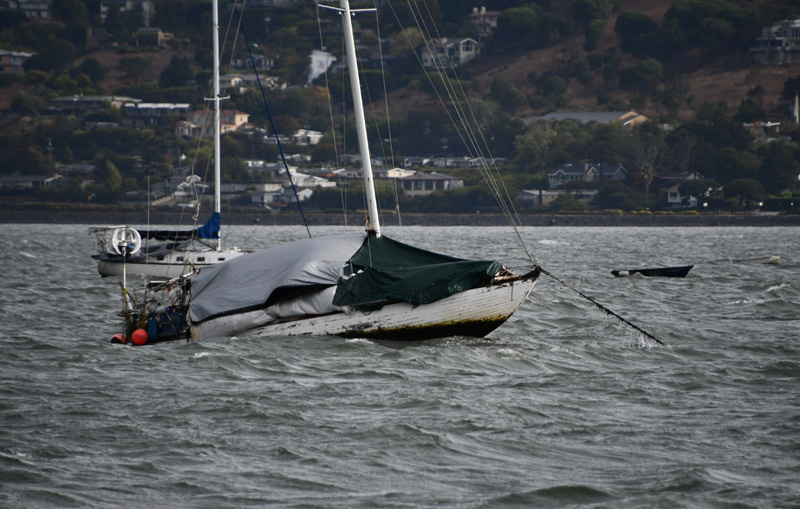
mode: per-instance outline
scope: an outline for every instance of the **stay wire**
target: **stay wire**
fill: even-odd
[[[540,271],[563,286],[571,290],[600,309],[641,333],[645,336],[655,341],[660,345],[664,345],[664,343],[652,334],[646,331],[607,307],[601,304],[591,297],[585,294],[562,279],[554,275],[540,266],[539,267]]]
[[[240,26],[247,49],[259,87],[265,109],[269,119],[281,156],[288,177],[297,201],[298,207],[308,234],[309,238],[312,238],[306,217],[303,210],[296,186],[292,177],[280,139],[277,129],[275,125],[258,71],[253,56],[247,35],[243,25]],[[241,22],[241,17],[242,13],[239,13]]]
[[[342,181],[342,175],[339,157],[339,151],[337,141],[335,121],[333,113],[332,96],[330,91],[330,87],[328,73],[328,66],[326,65],[324,70],[325,84],[325,93],[328,100],[328,106],[331,125],[332,141],[334,153],[337,177],[339,181],[340,198],[342,202],[342,211],[344,226],[348,226],[347,200],[346,191],[346,187]],[[320,13],[320,7],[316,3],[316,13],[320,43],[320,48],[323,52],[326,48],[324,42],[322,31]]]
[[[442,84],[449,97],[463,130],[455,129],[467,150],[473,149],[481,162],[479,170],[513,229],[528,258],[534,265],[538,265],[535,255],[528,248],[517,227],[517,223],[521,224],[515,209],[513,212],[509,207],[513,208],[510,198],[506,199],[509,195],[504,183],[494,162],[495,171],[499,174],[496,179],[492,174],[473,130],[468,124],[467,117],[459,100],[456,100],[456,94],[444,69],[443,59],[438,57],[431,33],[424,22],[422,12],[417,10],[412,0],[408,0],[409,8],[418,29],[423,35],[427,49],[433,57],[433,63],[442,78]],[[454,126],[458,125],[451,113],[429,74],[425,71],[426,76],[440,102],[445,106],[445,111]],[[402,24],[391,2],[386,2],[402,28]],[[472,115],[473,122],[477,125],[477,120],[467,98],[466,101]],[[455,69],[445,52],[445,57],[449,63],[449,67],[455,74]],[[483,144],[489,148],[481,132]],[[407,41],[411,44],[408,34],[404,31]],[[500,189],[497,180],[501,182],[504,193]],[[415,52],[418,62],[422,65],[420,58]],[[466,97],[462,86],[461,93]]]

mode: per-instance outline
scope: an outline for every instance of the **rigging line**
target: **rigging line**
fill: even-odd
[[[370,89],[365,79],[362,89],[366,89],[367,101],[372,114],[372,116],[377,134],[379,145],[383,158],[384,164],[386,161],[386,153],[376,113],[374,103],[371,97]],[[361,66],[361,72],[363,76],[366,76],[362,61]],[[376,201],[379,201],[379,197],[376,192]],[[382,210],[379,205],[378,210]],[[385,85],[384,87],[384,93],[385,91]],[[387,122],[388,124],[388,117]]]
[[[332,101],[328,76],[328,66],[326,66],[324,71],[325,83],[325,93],[328,100],[329,114],[331,125],[332,141],[334,151],[336,172],[340,183],[342,182],[342,173],[339,164],[339,156],[337,142],[335,123],[334,119]],[[340,197],[343,205],[342,210],[344,226],[348,226],[348,219],[346,203],[346,191],[343,185],[339,185]],[[320,8],[317,3],[317,19],[321,50],[324,50],[325,48],[321,27]]]
[[[467,125],[466,118],[458,100],[456,100],[454,87],[451,85],[445,69],[444,60],[449,58],[446,54],[442,57],[436,49],[437,43],[433,38],[430,31],[425,23],[421,11],[415,11],[409,0],[409,7],[414,20],[424,39],[427,50],[432,56],[432,62],[439,75],[442,86],[450,99],[450,103],[463,128],[463,132],[458,130],[458,123],[453,119],[449,109],[424,66],[422,67],[435,93],[444,107],[465,147],[470,154],[482,156],[480,148],[477,143],[477,139],[471,134],[471,128]],[[479,169],[490,188],[498,196],[495,184],[481,166]],[[498,204],[502,207],[502,203],[498,199]],[[474,153],[469,150],[471,146]],[[449,68],[454,68],[451,63]],[[465,140],[465,135],[470,141]]]
[[[458,79],[458,75],[455,67],[447,54],[440,55],[432,52],[435,57],[433,61],[439,72],[444,74],[443,83],[453,103],[453,107],[462,122],[465,131],[479,156],[482,165],[481,167],[492,182],[498,202],[504,208],[508,208],[502,200],[503,194],[499,192],[499,188],[494,181],[487,165],[483,147],[491,155],[488,145],[470,103],[461,83]],[[428,39],[433,41],[428,25],[424,22],[425,18],[420,9],[419,18],[423,23]],[[456,90],[447,71],[451,71],[460,91],[460,95],[456,93]],[[475,129],[480,133],[483,145],[479,144],[471,124],[475,124]],[[435,22],[431,22],[438,41],[442,39]],[[467,115],[460,97],[461,97],[472,115]],[[427,18],[433,19],[429,7],[425,4],[428,15]]]
[[[521,224],[520,218],[517,212],[504,181],[501,176],[498,168],[496,164],[490,148],[484,136],[483,130],[481,129],[474,111],[461,82],[458,78],[458,74],[456,68],[451,64],[451,68],[455,81],[459,88],[461,93],[461,97],[465,98],[465,102],[473,121],[490,158],[492,164],[488,164],[487,172],[493,168],[503,188],[503,199],[507,200],[508,205],[516,218],[517,224]],[[433,19],[428,3],[425,3],[426,9],[430,18]],[[435,23],[432,23],[437,35],[441,38]],[[482,162],[487,163],[486,158],[482,156]]]
[[[388,105],[388,97],[386,83],[384,62],[382,48],[382,42],[380,30],[380,22],[377,1],[372,1],[375,8],[375,16],[377,36],[383,89],[383,94],[387,127],[387,131],[391,162],[392,169],[396,167],[393,145],[393,139],[391,131],[391,120]],[[400,204],[399,195],[397,189],[397,182],[394,178],[390,180],[392,186],[392,190],[395,201],[395,212],[398,220],[398,224],[402,231],[402,222],[400,210]],[[381,139],[381,147],[383,151],[383,143]],[[377,117],[376,119],[376,128],[377,126]]]
[[[270,110],[255,62],[243,24],[241,30],[248,52],[259,87],[266,112],[270,121],[286,172],[296,198],[299,210],[309,237],[312,238],[311,234],[294,181],[292,177],[278,133]]]
[[[508,192],[504,181],[500,175],[499,170],[492,158],[492,164],[498,179],[503,187],[503,193],[501,193],[494,177],[491,173],[490,169],[486,163],[486,159],[483,155],[479,145],[478,146],[476,138],[473,142],[480,155],[480,160],[482,165],[480,169],[483,176],[492,190],[499,205],[500,205],[520,242],[525,252],[529,259],[533,264],[538,265],[538,261],[536,259],[535,253],[532,254],[517,228],[517,224],[521,225],[521,221]],[[461,83],[458,79],[457,71],[450,60],[448,55],[445,52],[445,58],[446,56],[449,63],[449,67],[452,71],[461,92],[461,97],[463,97],[471,114],[472,120],[481,136],[484,145],[491,156],[491,151],[487,149],[489,148],[479,124],[466,94]],[[454,107],[457,111],[465,130],[468,134],[472,132],[471,129],[464,120],[462,115],[466,116],[459,101],[453,100],[455,93],[455,88],[453,87],[452,93],[447,87],[448,83],[452,87],[449,80],[449,76],[445,73],[444,74],[447,78],[447,82],[443,79],[446,89],[454,103]],[[428,45],[429,51],[434,58],[433,59],[434,65],[441,66],[443,70],[444,65],[436,52],[434,52]],[[420,24],[416,17],[413,7],[409,5],[410,8],[418,27],[420,27]],[[432,20],[432,16],[426,3],[426,8],[428,11],[428,15]],[[436,31],[438,37],[439,34],[435,24],[435,23],[431,23]],[[428,39],[430,39],[430,33],[427,29],[427,25],[425,25],[428,35]],[[421,12],[420,13],[420,19],[424,19]],[[390,3],[390,7],[394,13],[394,11]],[[516,217],[516,222],[514,221],[514,217]],[[442,40],[440,36],[438,40]],[[426,38],[426,46],[428,44]],[[442,75],[441,70],[439,75]],[[513,211],[513,218],[511,213]],[[409,0],[410,5],[411,1]]]
[[[593,304],[600,309],[641,333],[647,337],[654,340],[659,344],[664,345],[664,343],[653,335],[598,302],[593,298],[578,290],[562,279],[550,273],[539,265],[539,267],[544,274],[576,293]]]
[[[391,132],[391,125],[388,104],[385,72],[380,29],[380,24],[377,1],[373,1],[375,8],[376,29],[377,33],[378,41],[379,56],[381,67],[382,80],[384,96],[384,103],[387,122],[387,131],[389,142],[391,161],[392,167],[396,166],[393,145],[393,140]]]
[[[490,171],[482,147],[486,148],[487,153],[491,154],[479,124],[472,110],[467,96],[458,78],[455,66],[446,51],[441,55],[432,52],[434,64],[439,71],[444,85],[465,131],[477,153],[481,162],[481,167],[486,174],[485,179],[489,181],[498,203],[504,211],[509,222],[513,224],[513,220],[508,205],[509,200],[507,190],[505,194],[500,192],[500,188]],[[441,36],[430,12],[429,8],[426,3],[427,17],[431,19],[431,24],[436,34],[438,42],[442,40]],[[428,39],[433,42],[433,38],[421,10],[419,10],[419,18],[422,22]],[[460,99],[462,96],[472,114],[471,118],[472,122],[469,122],[470,118],[466,113]],[[456,93],[455,87],[447,71],[452,71],[455,83],[459,85],[460,95]],[[476,130],[481,134],[483,145],[479,144],[474,132]],[[505,187],[503,182],[498,173],[501,184]],[[475,129],[471,128],[471,123],[475,124]],[[420,27],[419,20],[417,23]]]
[[[442,77],[442,85],[450,98],[454,110],[464,130],[463,132],[458,130],[456,122],[429,74],[422,65],[423,69],[437,97],[445,107],[445,111],[456,129],[456,131],[469,152],[471,144],[478,155],[482,155],[475,137],[469,135],[471,128],[467,126],[463,113],[453,95],[454,91],[446,80]],[[440,57],[435,49],[435,42],[427,42],[432,39],[426,24],[424,31],[420,22],[422,16],[421,11],[419,18],[409,0],[409,8],[417,26],[425,39],[426,47],[432,56],[432,60],[441,77],[444,68]],[[479,170],[510,223],[514,224],[506,205],[500,197],[502,195],[492,175],[485,170],[483,163]],[[469,144],[465,138],[465,134],[469,139]],[[394,13],[391,3],[387,2],[392,9]],[[417,55],[418,62],[422,63]],[[424,37],[427,32],[428,38]]]

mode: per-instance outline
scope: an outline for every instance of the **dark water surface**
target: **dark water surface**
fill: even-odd
[[[434,507],[800,507],[800,228],[524,228],[520,233],[546,269],[662,339],[665,347],[646,340],[553,280],[543,278],[523,308],[487,339],[448,338],[411,344],[319,337],[259,339],[235,338],[134,348],[106,342],[118,330],[119,286],[115,280],[100,278],[90,257],[95,246],[84,225],[2,225],[0,238],[0,507]],[[386,232],[396,239],[459,256],[524,262],[523,252],[508,228],[412,228]],[[264,247],[305,234],[300,227],[238,226],[231,239],[247,247]],[[687,279],[611,277],[610,270],[695,264]],[[730,259],[781,254],[780,265],[739,265]]]

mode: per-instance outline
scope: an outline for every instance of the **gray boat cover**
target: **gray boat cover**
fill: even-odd
[[[284,244],[268,249],[247,254],[222,263],[203,268],[198,276],[193,278],[189,314],[191,321],[196,324],[213,317],[262,308],[277,288],[329,285],[336,285],[341,269],[350,257],[359,250],[365,240],[366,234],[346,235],[302,240]]]

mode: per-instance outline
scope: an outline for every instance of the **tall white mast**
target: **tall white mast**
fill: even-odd
[[[214,77],[213,92],[214,114],[214,210],[218,215],[221,211],[221,144],[220,91],[219,87],[220,77],[219,34],[218,4],[218,0],[213,0],[212,5],[213,73]],[[221,249],[221,236],[217,240],[217,250]]]
[[[340,0],[342,15],[343,27],[354,107],[358,139],[362,163],[362,171],[367,198],[369,222],[377,237],[381,236],[376,196],[367,136],[366,126],[358,73],[353,32],[351,20],[351,12],[348,0]]]

